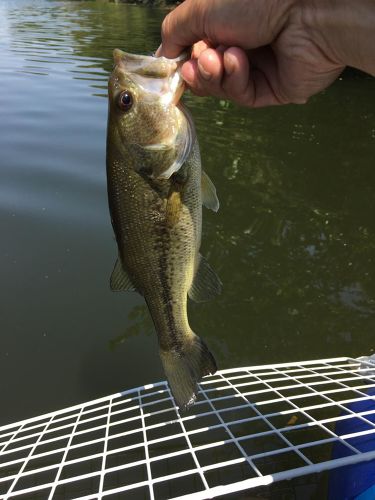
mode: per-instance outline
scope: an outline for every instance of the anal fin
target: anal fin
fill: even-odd
[[[130,278],[126,272],[123,268],[120,258],[119,257],[116,261],[114,268],[111,275],[110,282],[110,286],[112,291],[134,291],[136,290]]]
[[[199,262],[193,282],[188,294],[191,299],[196,302],[204,302],[212,299],[221,293],[222,287],[222,283],[217,275],[210,266],[205,258],[199,254]]]

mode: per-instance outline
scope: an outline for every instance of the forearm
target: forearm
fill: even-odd
[[[375,0],[302,0],[303,21],[316,44],[323,53],[334,62],[347,66],[352,66],[375,76]]]

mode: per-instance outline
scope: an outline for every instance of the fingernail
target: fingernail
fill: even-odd
[[[183,79],[189,86],[192,85],[193,81],[193,80],[188,77],[184,75],[182,75]]]
[[[204,69],[202,64],[201,63],[199,59],[198,60],[198,68],[200,73],[204,80],[210,80],[212,76],[211,73],[210,73]]]
[[[224,55],[224,61],[225,71],[227,75],[231,75],[233,72],[235,68],[235,63],[234,59],[230,53],[225,52]]]
[[[186,83],[189,85],[190,85],[193,83],[194,79],[194,73],[191,62],[189,61],[184,64],[181,69],[181,75]]]

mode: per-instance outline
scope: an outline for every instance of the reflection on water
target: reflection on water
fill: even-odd
[[[138,305],[133,307],[128,315],[127,320],[127,325],[122,333],[109,341],[109,346],[111,350],[118,348],[121,344],[125,343],[130,337],[142,335],[149,335],[154,332],[153,323],[150,315],[146,306],[147,305]]]
[[[89,2],[7,0],[0,3],[1,52],[0,69],[0,224],[2,235],[0,249],[2,340],[0,376],[9,383],[1,388],[2,423],[163,378],[154,334],[143,300],[135,293],[112,294],[107,286],[116,253],[107,207],[105,176],[106,80],[112,65],[112,49],[117,46],[130,52],[149,53],[158,46],[162,10],[95,1]],[[222,207],[217,215],[204,210],[203,252],[224,283],[223,293],[215,302],[188,306],[193,329],[207,341],[221,367],[346,355],[356,356],[372,353],[375,324],[375,219],[375,171],[373,167],[375,148],[375,121],[374,80],[351,72],[306,106],[294,106],[254,111],[240,109],[226,102],[186,95],[186,101],[194,116],[201,147],[203,165],[217,187]]]

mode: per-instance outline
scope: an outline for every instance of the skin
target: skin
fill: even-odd
[[[375,75],[375,5],[373,0],[186,0],[165,18],[162,27],[162,44],[156,54],[175,58],[186,46],[193,46],[192,57],[182,68],[182,75],[193,92],[199,95],[210,95],[232,100],[241,105],[255,108],[272,105],[295,103],[304,103],[313,95],[328,87],[348,65]]]

